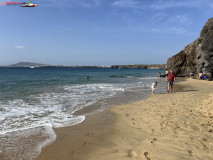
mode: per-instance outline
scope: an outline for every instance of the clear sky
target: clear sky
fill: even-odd
[[[157,64],[166,63],[168,58],[180,52],[184,47],[198,38],[201,30],[208,19],[213,17],[213,0],[37,0],[31,1],[39,5],[34,8],[27,8],[16,6],[0,5],[0,65],[13,64],[19,62],[33,62],[56,65],[102,65],[125,64]],[[0,3],[12,1],[13,2],[29,2],[22,0],[0,0]]]

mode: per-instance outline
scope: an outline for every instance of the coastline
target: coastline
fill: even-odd
[[[212,82],[203,81],[199,81],[191,79],[187,79],[184,81],[178,82],[175,86],[175,92],[173,93],[157,94],[152,96],[150,95],[147,99],[123,105],[116,105],[103,112],[87,116],[84,122],[74,126],[55,129],[57,137],[56,141],[42,150],[42,152],[35,160],[52,160],[65,159],[81,160],[85,159],[90,160],[95,159],[99,160],[118,159],[143,159],[147,160],[156,159],[163,160],[168,159],[172,160],[193,159],[213,159],[213,142],[212,138],[213,132],[213,109],[211,109],[213,95],[211,92],[213,88]]]
[[[97,148],[99,148],[111,145],[108,140],[112,135],[116,134],[114,131],[114,124],[116,120],[116,116],[109,110],[106,110],[101,112],[89,115],[87,115],[85,121],[79,124],[73,126],[60,128],[55,128],[54,130],[57,136],[57,139],[50,145],[44,148],[43,147],[41,154],[35,159],[38,160],[57,160],[61,159],[66,160],[74,159],[76,160],[87,159],[89,155],[93,153],[96,149]]]

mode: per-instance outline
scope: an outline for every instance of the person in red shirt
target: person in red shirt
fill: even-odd
[[[167,77],[168,83],[168,88],[167,92],[172,92],[173,90],[173,86],[176,79],[175,78],[176,75],[174,74],[172,70],[171,70],[169,74],[168,75],[168,79]]]

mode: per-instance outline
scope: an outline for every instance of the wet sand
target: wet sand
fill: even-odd
[[[147,99],[123,105],[117,105],[106,111],[88,116],[84,122],[75,126],[55,129],[57,136],[56,141],[47,147],[43,149],[41,155],[35,160],[111,160],[125,160],[129,159],[138,160],[212,160],[213,158],[213,82],[193,80],[194,79],[188,79],[175,84],[175,91],[172,93],[150,95]]]

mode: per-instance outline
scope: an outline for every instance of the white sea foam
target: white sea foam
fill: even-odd
[[[78,110],[88,106],[92,104],[101,99],[109,97],[114,95],[119,92],[123,92],[125,90],[119,86],[108,84],[86,84],[82,85],[64,86],[63,91],[59,92],[45,93],[34,96],[30,96],[23,99],[18,99],[10,101],[8,103],[1,106],[2,110],[0,113],[0,118],[1,116],[0,123],[1,127],[0,130],[0,134],[4,134],[10,132],[43,126],[60,127],[74,125],[82,122],[86,118],[83,116],[73,116],[73,113]]]
[[[137,79],[144,80],[152,80],[150,79],[156,80],[154,79],[159,79],[159,77],[141,77]]]
[[[34,154],[31,154],[31,157],[35,158],[41,151],[42,149],[43,148],[47,146],[53,142],[55,141],[56,137],[56,135],[53,129],[51,128],[53,127],[45,126],[45,129],[43,131],[43,136],[44,134],[47,138],[47,136],[50,137],[45,139],[47,140],[40,142],[42,143],[39,143],[35,149]]]

